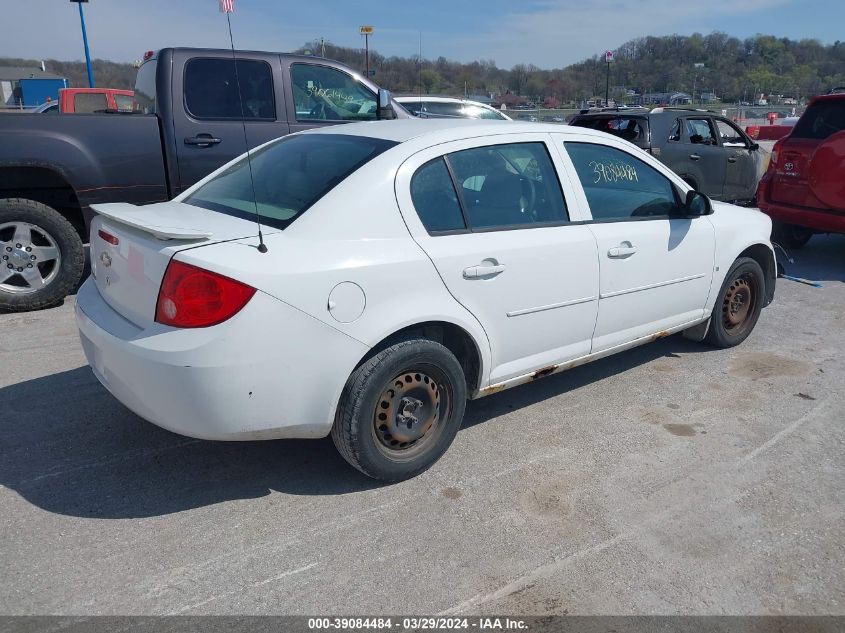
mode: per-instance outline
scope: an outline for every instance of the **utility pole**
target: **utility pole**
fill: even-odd
[[[374,32],[373,26],[360,26],[360,32],[365,38],[365,68],[366,76],[369,77],[370,75],[369,61],[368,40],[369,36]]]
[[[78,4],[79,13],[84,46],[89,87],[94,88],[94,80],[92,66],[90,56],[87,34],[82,3],[87,3],[89,0],[69,0]]]
[[[605,58],[607,70],[606,75],[606,88],[605,107],[609,107],[609,87],[610,65],[614,60],[614,55],[613,51],[608,50],[605,54]]]
[[[325,58],[325,38],[321,36],[320,40],[321,46],[321,57]]]

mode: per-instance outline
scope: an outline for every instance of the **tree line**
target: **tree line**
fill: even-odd
[[[725,102],[752,100],[761,93],[801,99],[845,85],[845,41],[826,45],[812,39],[794,40],[766,35],[740,39],[717,31],[707,35],[644,37],[633,39],[617,48],[610,78],[616,96],[622,96],[625,89],[640,93],[680,91],[690,93],[711,92]],[[435,59],[383,55],[371,49],[370,64],[376,83],[397,93],[445,94],[454,96],[515,94],[550,107],[567,104],[577,104],[592,97],[604,95],[606,67],[603,56],[596,55],[563,68],[542,69],[532,64],[518,64],[509,69],[499,68],[491,58],[461,64],[441,56]],[[97,85],[118,88],[132,88],[136,69],[132,64],[122,64],[98,59],[92,63]],[[363,71],[364,65],[363,49],[338,46],[330,42],[312,41],[294,52],[322,55]],[[71,86],[87,86],[87,77],[84,63],[45,60],[48,71],[67,77]],[[39,65],[32,60],[0,59],[0,65]]]

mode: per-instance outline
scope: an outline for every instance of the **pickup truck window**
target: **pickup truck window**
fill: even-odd
[[[318,65],[297,63],[291,66],[291,73],[297,121],[322,120],[347,121],[360,121],[375,120],[377,116],[377,106],[376,95],[348,73],[331,67]]]
[[[185,106],[188,113],[196,119],[213,120],[243,119],[248,120],[275,120],[276,116],[272,72],[271,67],[264,61],[237,59],[237,82],[232,59],[202,58],[195,58],[188,61],[185,68]],[[242,103],[238,93],[238,83],[241,89]]]
[[[133,101],[133,97],[128,95],[119,94],[115,94],[114,98],[118,111],[125,112],[130,112],[134,110]]]
[[[104,93],[79,93],[74,96],[74,113],[92,113],[100,110],[104,110],[108,108],[107,95]]]
[[[141,113],[148,114],[156,114],[156,81],[157,59],[151,58],[140,66],[137,72],[134,93],[135,91],[134,99],[138,109]]]
[[[327,134],[307,134],[285,137],[273,142],[252,153],[251,167],[245,156],[180,201],[199,207],[250,220],[255,218],[256,205],[262,223],[282,230],[347,177],[366,163],[396,144],[392,141],[359,136]]]

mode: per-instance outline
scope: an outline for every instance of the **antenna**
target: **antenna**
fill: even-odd
[[[245,118],[243,102],[243,97],[240,84],[234,45],[233,40],[230,15],[233,10],[232,2],[229,10],[224,11],[226,15],[230,40],[235,79],[236,81],[243,133],[247,154],[248,166],[252,190],[256,221],[258,229],[259,245],[257,249],[260,253],[265,253],[269,250],[263,240],[260,218],[257,202],[257,198],[251,161],[251,150],[249,144],[245,122]],[[226,3],[221,1],[221,11]]]

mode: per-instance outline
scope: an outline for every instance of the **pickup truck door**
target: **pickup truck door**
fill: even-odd
[[[175,150],[178,164],[179,182],[173,185],[173,196],[179,193],[233,158],[245,152],[248,144],[253,147],[289,133],[279,55],[237,53],[237,75],[232,57],[221,54],[210,55],[187,51],[174,55],[174,68],[182,68],[182,74],[174,73],[172,89],[172,110],[174,118]],[[241,99],[237,92],[240,84]]]
[[[313,128],[352,122],[373,121],[377,119],[377,92],[359,77],[340,67],[335,66],[325,60],[310,60],[282,58],[282,66],[287,88],[286,93],[290,122],[290,132],[297,132]]]

